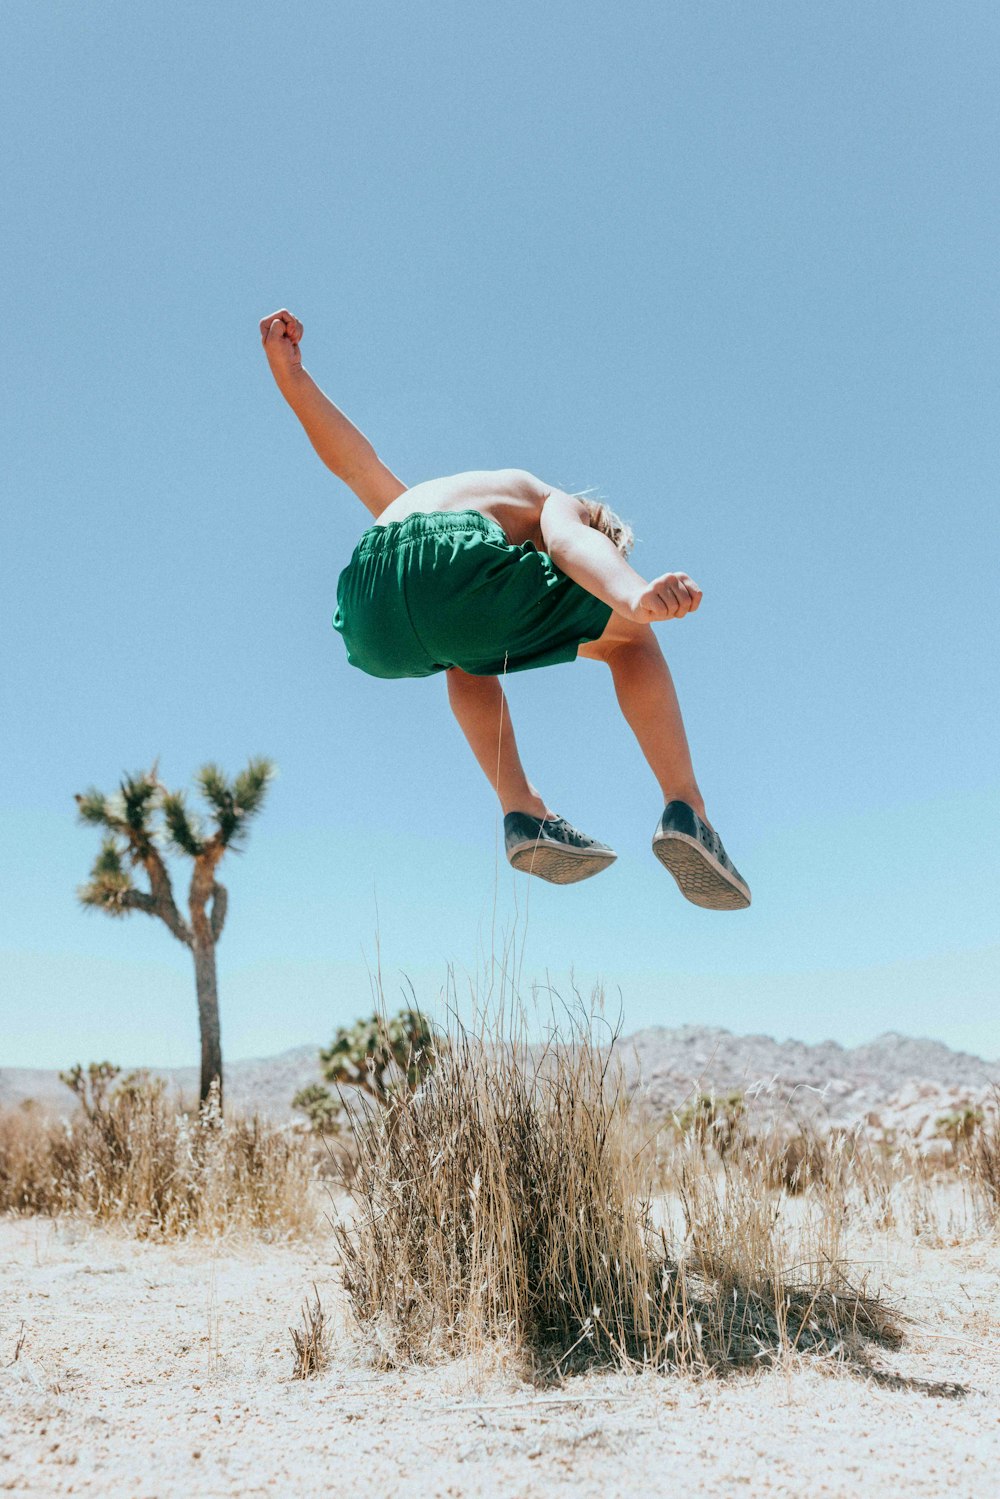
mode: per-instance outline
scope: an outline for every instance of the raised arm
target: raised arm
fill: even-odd
[[[618,614],[639,623],[649,623],[682,617],[698,608],[703,594],[685,573],[668,573],[648,582],[633,569],[608,536],[591,527],[589,512],[581,500],[557,490],[550,490],[542,506],[540,524],[546,550],[562,571],[608,605]]]
[[[358,497],[375,517],[408,488],[379,458],[370,442],[322,391],[302,365],[299,346],[303,330],[301,322],[284,308],[261,320],[260,330],[263,347],[278,388],[298,418],[319,457]]]

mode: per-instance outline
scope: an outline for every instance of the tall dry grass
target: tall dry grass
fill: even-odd
[[[964,1141],[962,1154],[984,1206],[987,1217],[993,1227],[1000,1222],[1000,1085],[993,1089],[990,1105],[969,1138]]]
[[[243,1231],[274,1238],[307,1232],[319,1218],[314,1185],[318,1165],[312,1143],[254,1117],[222,1116],[214,1106],[191,1112],[178,1108],[157,1082],[130,1080],[66,1120],[53,1119],[34,1109],[10,1109],[0,1113],[0,1211],[53,1215],[73,1214],[127,1229],[139,1237],[175,1237],[191,1233],[214,1235]]]
[[[853,1282],[841,1252],[837,1219],[821,1213],[806,1258],[800,1233],[793,1264],[766,1185],[741,1168],[718,1169],[700,1141],[677,1157],[666,1210],[654,1214],[654,1197],[664,1184],[655,1138],[641,1136],[609,1047],[593,1044],[587,1020],[571,1020],[543,1049],[530,1046],[520,1025],[470,1031],[454,1020],[438,1045],[438,1064],[418,1088],[357,1127],[353,1215],[336,1225],[345,1283],[355,1318],[384,1364],[475,1352],[492,1343],[512,1347],[542,1375],[591,1366],[724,1369],[775,1360],[791,1350],[832,1351],[858,1361],[869,1343],[897,1344],[901,1321],[862,1283]]]
[[[732,1197],[744,1188],[775,1209],[778,1221],[794,1222],[800,1238],[805,1234],[819,1244],[819,1252],[829,1256],[834,1240],[841,1247],[847,1230],[879,1235],[899,1229],[914,1239],[934,1240],[966,1230],[982,1208],[982,1198],[965,1156],[944,1165],[941,1160],[921,1155],[914,1141],[890,1142],[871,1136],[864,1127],[824,1131],[816,1121],[779,1112],[753,1124],[744,1116],[725,1130],[721,1149],[712,1131],[683,1129],[687,1111],[681,1110],[658,1135],[658,1188],[663,1194],[684,1197],[684,1181],[694,1173],[718,1184],[724,1180]]]

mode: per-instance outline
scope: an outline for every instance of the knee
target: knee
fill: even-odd
[[[612,656],[618,645],[614,643],[603,638],[583,644],[578,648],[578,657],[594,660],[609,664]]]
[[[657,648],[656,638],[650,625],[634,622],[614,614],[601,637],[580,647],[578,654],[610,665],[623,653],[648,650]]]

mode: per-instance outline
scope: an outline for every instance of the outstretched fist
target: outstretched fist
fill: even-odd
[[[302,366],[299,345],[303,332],[303,324],[286,309],[281,309],[260,320],[260,331],[263,347],[273,374],[278,378],[294,372]]]
[[[675,572],[663,575],[645,586],[637,595],[633,602],[631,616],[636,622],[647,623],[681,618],[698,609],[702,598],[702,591],[686,573]]]

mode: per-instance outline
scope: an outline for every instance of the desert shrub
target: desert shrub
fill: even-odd
[[[796,1121],[789,1131],[779,1118],[771,1129],[749,1137],[728,1159],[752,1181],[806,1201],[809,1211],[826,1222],[881,1233],[905,1226],[914,1238],[938,1239],[944,1230],[936,1188],[943,1168],[939,1158],[923,1155],[914,1140],[874,1137],[862,1128],[821,1130],[813,1123]],[[961,1180],[951,1169],[952,1180]]]
[[[741,1126],[745,1108],[744,1095],[737,1090],[721,1096],[710,1093],[701,1093],[686,1101],[674,1117],[675,1127],[682,1136],[690,1136],[700,1144],[710,1146],[723,1158],[741,1137]]]
[[[869,1294],[866,1275],[853,1282],[841,1248],[842,1217],[837,1205],[829,1212],[830,1198],[816,1197],[811,1215],[798,1224],[793,1240],[783,1216],[784,1182],[778,1195],[765,1189],[764,1173],[748,1171],[745,1164],[726,1158],[718,1171],[707,1168],[703,1155],[692,1152],[680,1165],[674,1188],[682,1203],[685,1244],[684,1269],[697,1294],[710,1293],[700,1318],[708,1323],[714,1367],[741,1367],[768,1359],[785,1349],[811,1353],[834,1349],[856,1360],[867,1341],[895,1347],[902,1341],[900,1320],[877,1295]]]
[[[836,1157],[827,1141],[817,1133],[807,1127],[800,1127],[790,1133],[777,1133],[775,1137],[758,1142],[758,1157],[762,1165],[764,1178],[770,1187],[781,1189],[793,1196],[802,1194],[812,1185],[821,1183],[829,1179]]]
[[[109,1091],[120,1073],[120,1068],[108,1061],[96,1063],[92,1062],[85,1068],[79,1063],[59,1075],[61,1081],[73,1092],[85,1114],[92,1118],[103,1110],[107,1102]],[[130,1075],[126,1082],[130,1084],[140,1079],[140,1073]]]
[[[331,1338],[326,1312],[322,1305],[318,1290],[314,1282],[313,1287],[313,1300],[305,1299],[301,1309],[301,1327],[289,1327],[293,1350],[293,1361],[292,1378],[306,1379],[319,1374],[325,1369],[329,1361]]]
[[[1000,1088],[994,1088],[990,1106],[973,1134],[968,1153],[973,1182],[986,1207],[988,1216],[995,1222],[1000,1218]]]
[[[161,1083],[134,1074],[113,1088],[104,1063],[94,1070],[73,1069],[81,1107],[68,1121],[11,1109],[0,1114],[0,1211],[49,1214],[80,1213],[97,1221],[120,1224],[141,1237],[244,1230],[270,1235],[295,1233],[311,1226],[317,1213],[312,1188],[317,1171],[309,1142],[256,1118],[223,1117],[213,1099],[197,1113],[185,1113],[171,1104]],[[97,1094],[89,1084],[92,1074],[98,1077]]]
[[[982,1110],[971,1105],[967,1105],[939,1116],[935,1123],[935,1131],[938,1136],[948,1141],[958,1151],[969,1145],[984,1121],[984,1114]]]
[[[685,1222],[676,1238],[654,1223],[650,1204],[654,1151],[636,1137],[621,1077],[581,1023],[539,1052],[518,1036],[472,1035],[454,1021],[436,1066],[413,1092],[402,1092],[358,1126],[354,1212],[335,1228],[352,1313],[384,1364],[470,1352],[496,1340],[514,1346],[537,1371],[563,1371],[585,1366],[732,1367],[774,1357],[787,1347],[846,1349],[854,1357],[869,1338],[894,1343],[898,1325],[877,1298],[850,1287],[842,1260],[825,1243],[809,1273],[791,1277],[768,1195],[735,1170],[721,1184],[697,1142],[690,1140],[677,1190]]]
[[[741,1130],[729,1154],[733,1164],[754,1180],[790,1196],[801,1196],[813,1189],[820,1190],[829,1199],[845,1204],[860,1175],[865,1172],[864,1149],[856,1131],[837,1128],[825,1130],[815,1120],[799,1118],[789,1111],[756,1130]]]

